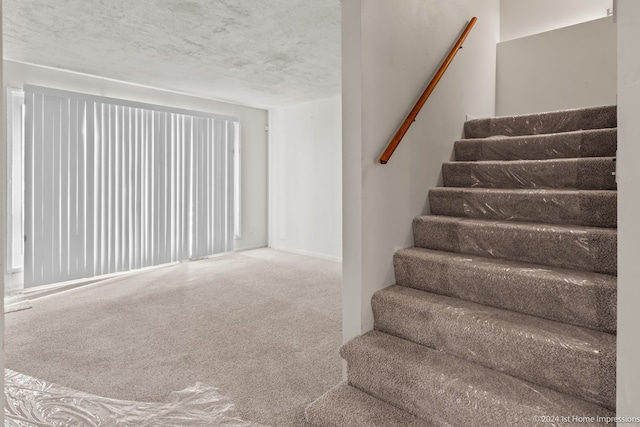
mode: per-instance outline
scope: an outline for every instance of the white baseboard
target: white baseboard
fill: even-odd
[[[285,247],[279,247],[269,246],[273,249],[284,251],[317,258],[342,263],[342,257],[338,257],[330,255],[300,249]]]
[[[264,245],[255,246],[236,248],[234,248],[233,252],[240,252],[252,250],[265,248],[268,247],[265,243]]]

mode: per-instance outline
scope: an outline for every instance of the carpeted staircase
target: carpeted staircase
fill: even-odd
[[[616,192],[615,169],[616,141],[616,106],[611,106],[520,116],[466,121],[464,140],[455,141],[455,161],[443,164],[444,187],[430,190],[431,215],[416,218],[413,223],[415,247],[398,251],[393,258],[397,284],[377,292],[372,299],[376,329],[345,344],[340,351],[348,366],[348,381],[335,387],[308,407],[305,415],[310,424],[321,427],[454,426],[529,426],[606,425],[590,418],[614,416],[616,400]]]

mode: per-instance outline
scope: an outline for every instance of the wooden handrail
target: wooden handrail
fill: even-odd
[[[462,45],[477,20],[477,17],[472,17],[457,41],[423,93],[388,145],[379,159],[379,164],[386,164],[408,130],[411,125],[415,120],[421,109],[445,72],[455,56],[458,50],[462,48]]]

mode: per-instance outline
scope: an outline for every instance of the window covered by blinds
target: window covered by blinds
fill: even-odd
[[[23,152],[24,142],[23,138],[24,122],[24,91],[8,87],[7,92],[7,161],[7,198],[7,225],[6,229],[7,255],[7,272],[14,273],[23,271],[24,247],[23,218]]]
[[[124,271],[233,250],[234,224],[234,144],[240,126],[236,118],[167,108],[25,85],[26,120],[25,135],[25,286],[33,286]]]

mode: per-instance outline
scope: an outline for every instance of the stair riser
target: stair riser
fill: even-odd
[[[617,313],[616,307],[617,293],[615,277],[610,276],[550,269],[534,265],[499,262],[492,260],[411,248],[397,252],[394,257],[394,267],[396,284],[526,314],[610,333],[616,333]]]
[[[617,235],[614,230],[594,228],[574,229],[556,226],[510,223],[497,223],[486,221],[465,222],[453,220],[440,220],[447,217],[430,217],[414,218],[413,227],[415,246],[425,248],[458,253],[546,265],[615,275],[617,271]]]
[[[615,157],[617,148],[617,128],[544,135],[526,136],[507,138],[483,139],[475,139],[459,140],[454,143],[455,159],[459,161],[502,160],[534,160],[568,158],[597,157]]]
[[[504,373],[554,390],[612,408],[615,404],[615,337],[608,334],[557,324],[453,299],[398,286],[394,286],[376,293],[372,300],[375,322],[375,329],[425,346],[439,350]]]
[[[536,386],[469,362],[464,362],[453,356],[376,332],[370,333],[343,346],[341,353],[348,364],[348,380],[351,385],[438,426],[532,426],[533,417],[544,414],[578,413],[584,416],[607,416],[612,412],[596,405]],[[373,344],[365,343],[370,337],[376,337]]]
[[[552,224],[568,224],[615,228],[617,224],[617,193],[613,191],[580,191],[572,192],[553,190],[478,190],[443,188],[436,188],[429,191],[429,201],[432,214],[459,217],[511,221],[538,222]]]
[[[611,158],[587,158],[589,159],[503,162],[482,163],[472,162],[452,162],[443,164],[442,168],[444,187],[495,188],[556,188],[586,190],[616,190],[615,173],[615,161]]]
[[[584,109],[517,116],[492,118],[467,121],[464,126],[465,138],[483,138],[498,135],[511,136],[545,134],[583,130],[607,128],[615,128],[617,124],[617,106],[604,106]]]

